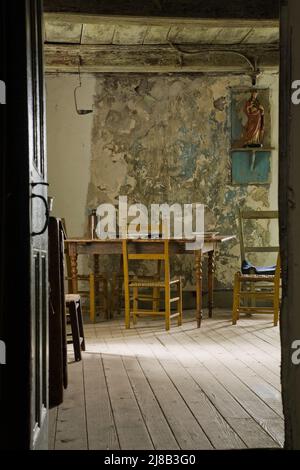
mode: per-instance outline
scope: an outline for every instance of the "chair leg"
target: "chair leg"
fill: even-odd
[[[81,307],[81,303],[80,301],[76,303],[77,317],[78,322],[79,332],[81,339],[81,350],[84,351],[86,350],[85,341],[84,331],[83,322],[82,311]]]
[[[111,314],[109,306],[108,285],[107,279],[103,279],[103,294],[102,292],[103,298],[103,306],[105,317],[107,320],[111,318]]]
[[[182,300],[182,281],[180,277],[179,282],[177,285],[177,296],[179,297],[178,304],[178,310],[179,314],[178,319],[178,326],[181,326],[182,324],[183,309]]]
[[[133,290],[133,324],[135,325],[137,322],[137,317],[136,313],[138,310],[138,287],[134,287]]]
[[[90,273],[89,277],[90,289],[90,319],[94,324],[95,320],[95,278],[94,273]]]
[[[158,287],[154,287],[153,290],[153,311],[158,312],[160,308],[160,288]],[[158,281],[161,277],[162,267],[162,262],[159,260],[157,263],[157,268],[156,277]]]
[[[69,305],[70,321],[72,334],[73,345],[75,360],[76,362],[81,360],[80,336],[79,329],[77,311],[76,302],[73,301],[69,303]]]
[[[160,299],[160,288],[158,287],[154,287],[153,290],[153,299],[152,303],[153,311],[155,312],[159,311]]]
[[[118,315],[121,315],[122,306],[123,294],[123,279],[121,278],[119,278],[118,285],[118,295],[117,299],[118,299],[117,307],[117,311]]]
[[[256,307],[257,303],[256,302],[255,296],[251,295],[250,300],[250,305],[252,308]],[[250,284],[250,288],[251,292],[254,292],[255,290],[255,283],[251,282]],[[248,313],[247,316],[250,317],[252,316],[251,313]]]
[[[110,287],[110,291],[111,293],[109,301],[110,303],[110,315],[112,319],[114,317],[114,313],[117,312],[117,275],[118,274],[114,273],[111,282]]]
[[[238,272],[235,274],[234,283],[233,303],[232,322],[235,326],[239,318],[239,314],[240,294],[240,275]]]
[[[126,287],[126,284],[124,287],[125,305],[125,325],[126,329],[129,329],[130,327],[130,295],[129,288]]]
[[[118,315],[122,314],[121,313],[122,300],[123,286],[123,282],[121,277],[116,273],[113,278],[112,283],[111,294],[112,292],[112,298],[110,304],[110,317],[113,318],[113,314],[115,313]]]
[[[280,286],[278,281],[277,283],[275,279],[274,292],[274,299],[273,303],[274,309],[274,326],[276,327],[278,324],[279,317],[280,303]]]
[[[123,290],[123,268],[124,270],[123,261],[123,256],[121,256],[120,261],[119,272],[117,276],[117,314],[120,315],[121,313],[122,308]]]
[[[167,331],[170,330],[170,316],[171,312],[170,295],[170,287],[169,283],[165,285],[165,328]]]

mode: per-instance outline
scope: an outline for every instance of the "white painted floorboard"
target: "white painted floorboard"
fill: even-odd
[[[284,440],[284,425],[282,413],[280,378],[280,350],[279,329],[272,327],[272,316],[242,317],[237,326],[232,326],[229,312],[217,310],[212,319],[204,318],[201,329],[197,329],[192,312],[186,312],[182,327],[173,326],[170,332],[165,332],[163,320],[141,319],[135,328],[125,331],[123,319],[117,319],[107,322],[85,325],[87,349],[82,362],[69,364],[69,386],[65,393],[64,404],[50,412],[50,448],[59,450],[78,449],[132,450],[141,449],[175,450],[180,449],[232,449],[281,447]]]

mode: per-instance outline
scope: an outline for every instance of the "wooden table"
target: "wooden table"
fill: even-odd
[[[213,305],[213,292],[215,265],[215,254],[220,244],[235,238],[235,236],[213,235],[206,235],[201,249],[191,251],[187,251],[185,247],[186,242],[191,243],[191,240],[170,238],[170,254],[184,254],[189,255],[194,254],[195,258],[196,304],[196,313],[197,327],[201,327],[202,311],[202,286],[203,272],[202,267],[203,259],[203,255],[208,254],[208,307],[209,317],[212,317]],[[99,255],[122,255],[122,239],[106,239],[108,240],[92,239],[72,238],[64,241],[69,254],[71,262],[72,287],[73,293],[78,293],[77,262],[78,255],[94,255],[94,262],[95,274],[99,273]],[[140,250],[148,253],[155,242],[155,249],[157,252],[157,242],[162,245],[163,239],[148,239],[132,240],[140,244]]]

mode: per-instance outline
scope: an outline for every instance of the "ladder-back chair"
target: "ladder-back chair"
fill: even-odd
[[[249,220],[253,220],[257,221],[262,220],[278,220],[278,211],[239,211],[239,232],[241,255],[241,271],[235,274],[234,283],[234,290],[232,322],[236,325],[241,313],[245,313],[250,314],[259,313],[263,314],[268,313],[273,314],[274,322],[275,327],[278,323],[280,304],[280,259],[278,246],[255,246],[246,244],[245,229],[244,221]],[[269,266],[258,266],[251,263],[248,256],[249,253],[277,253],[277,259],[276,264]],[[260,303],[267,303],[272,305],[262,306]]]
[[[123,255],[120,260],[120,267],[118,272],[113,273],[112,279],[111,290],[112,294],[111,303],[111,312],[112,316],[114,313],[121,314],[123,295],[124,276]],[[154,287],[152,293],[153,294],[144,295],[144,300],[151,300],[153,304],[153,309],[156,310],[157,308],[158,299],[160,298],[160,287]],[[162,264],[161,260],[158,260],[155,267],[154,273],[151,275],[147,275],[147,280],[151,280],[155,281],[160,280],[161,274]],[[158,236],[162,238],[162,222],[160,219],[158,231]],[[149,237],[151,233],[151,228],[149,225],[148,230]],[[127,230],[129,230],[129,223],[127,226]],[[129,233],[127,238],[131,238]]]
[[[161,316],[165,317],[165,326],[166,330],[170,330],[171,319],[176,318],[179,327],[182,323],[182,285],[181,278],[171,280],[170,271],[169,240],[152,241],[147,243],[149,250],[147,253],[142,253],[140,248],[144,242],[140,240],[129,240],[125,239],[122,241],[123,253],[124,283],[125,299],[125,320],[126,328],[130,328],[131,317],[135,325],[138,317],[149,316]],[[129,265],[131,261],[148,261],[161,262],[163,273],[161,279],[149,279],[136,276],[132,277],[130,274],[130,267]],[[141,289],[149,289],[156,293],[164,290],[164,308],[160,311],[160,298],[156,297],[155,294],[149,295],[140,294]],[[147,302],[151,302],[151,308],[145,309],[140,308],[140,301]],[[171,289],[176,287],[176,296],[171,298]],[[177,304],[176,312],[172,312],[171,308],[173,303]],[[152,301],[155,296],[155,302]]]

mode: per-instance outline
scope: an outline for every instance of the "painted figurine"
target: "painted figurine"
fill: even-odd
[[[264,108],[260,103],[258,99],[258,94],[257,90],[252,90],[251,97],[247,101],[244,108],[244,111],[248,118],[248,121],[244,129],[242,137],[242,147],[263,147],[264,127]]]

